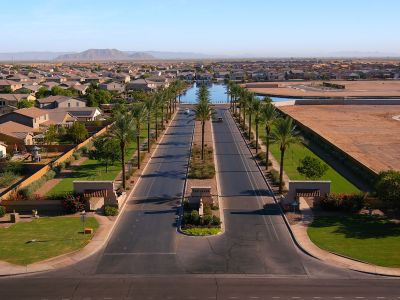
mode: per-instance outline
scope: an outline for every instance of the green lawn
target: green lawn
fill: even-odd
[[[220,231],[221,233],[221,228],[189,228],[185,229],[182,229],[182,233],[183,232],[187,234],[199,236],[208,235],[214,235],[219,233]]]
[[[82,234],[83,226],[79,217],[48,217],[38,219],[25,223],[18,223],[8,228],[0,228],[0,260],[6,261],[15,264],[22,265],[26,265],[80,249],[88,243],[92,236]],[[94,217],[88,217],[84,227],[98,228],[98,223]],[[35,238],[36,242],[29,242]]]
[[[120,161],[115,162],[115,164],[111,166],[108,166],[108,171],[106,172],[105,165],[100,162],[96,160],[90,159],[85,160],[80,166],[76,167],[72,173],[68,174],[68,177],[63,179],[50,190],[46,194],[47,198],[48,197],[65,194],[73,191],[73,181],[78,180],[114,180],[121,171],[121,165]],[[126,160],[130,159],[136,151],[136,141],[132,141],[128,146]],[[141,136],[142,140],[147,139],[147,128],[141,130]]]
[[[284,164],[284,169],[286,173],[291,180],[305,180],[306,178],[300,174],[297,170],[300,160],[307,156],[315,157],[321,161],[323,160],[303,144],[296,144],[290,146],[288,150],[287,149],[285,153]],[[331,191],[335,193],[354,193],[359,192],[359,189],[329,165],[328,164],[329,168],[325,175],[320,180],[329,180],[332,182],[331,187]],[[279,163],[280,160],[280,152],[278,144],[273,144],[269,147],[272,154]],[[265,142],[265,131],[261,125],[260,127],[259,134],[261,139]],[[255,125],[252,126],[255,128]]]
[[[391,222],[387,220],[380,220],[374,217],[362,216],[345,216],[341,217],[321,217],[317,218],[308,229],[309,236],[312,241],[321,248],[333,252],[377,265],[388,267],[400,267],[400,257],[399,253],[400,245],[400,225]]]

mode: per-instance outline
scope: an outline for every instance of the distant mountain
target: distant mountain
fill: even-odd
[[[12,52],[10,53],[0,53],[0,61],[47,61],[52,60],[58,57],[59,56],[71,53],[72,52]]]
[[[200,53],[186,52],[174,52],[154,51],[146,51],[142,52],[150,55],[157,59],[167,59],[165,60],[172,59],[170,60],[179,59],[205,59],[216,58],[220,58],[223,56],[209,55]]]
[[[90,49],[85,51],[77,53],[61,55],[54,59],[60,61],[105,61],[128,60],[146,60],[153,59],[155,58],[148,54],[147,53],[137,52],[130,54],[126,52],[115,49]]]

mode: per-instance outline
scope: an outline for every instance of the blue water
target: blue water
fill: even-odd
[[[209,84],[208,86],[210,93],[210,99],[212,103],[227,103],[228,101],[226,90],[226,86],[222,84],[216,84],[212,83],[214,84]],[[197,101],[197,96],[196,94],[198,90],[200,85],[195,84],[191,88],[187,90],[185,94],[181,96],[181,102],[184,103],[196,103]]]
[[[208,85],[210,93],[210,99],[212,103],[229,103],[226,87],[224,84],[217,84],[213,83]],[[196,94],[198,90],[200,85],[194,84],[191,88],[187,90],[185,94],[181,96],[181,103],[197,103],[197,96]],[[273,102],[278,102],[298,100],[304,100],[302,99],[291,98],[277,97],[270,97]],[[259,99],[263,99],[265,97],[261,95],[255,96]],[[353,99],[356,100],[368,100],[360,98],[361,99]],[[375,100],[373,99],[367,99],[370,100]],[[385,99],[380,99],[383,100]]]

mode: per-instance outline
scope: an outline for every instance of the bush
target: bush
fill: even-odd
[[[212,221],[212,216],[210,215],[204,215],[203,218],[202,222],[204,226],[205,225],[210,225]]]
[[[35,192],[47,181],[54,178],[56,174],[57,173],[53,170],[49,170],[44,176],[25,187],[18,191],[24,198],[28,199],[32,199],[34,195]]]
[[[111,206],[105,206],[104,209],[104,214],[107,216],[117,216],[119,212],[119,209],[117,207]]]
[[[80,159],[81,155],[79,152],[75,152],[73,155],[73,158],[76,160]]]
[[[300,164],[297,168],[297,171],[308,179],[310,179],[315,180],[320,178],[327,172],[329,168],[328,165],[321,161],[321,160],[314,157],[309,156],[305,156],[304,158],[300,160]]]
[[[270,170],[271,179],[274,184],[279,184],[279,172],[277,170],[271,169],[273,170]]]
[[[324,198],[320,200],[320,206],[325,210],[334,211],[357,212],[365,206],[365,198],[363,194],[357,193],[359,194],[331,194]]]
[[[17,177],[17,175],[10,171],[7,171],[3,173],[0,173],[0,188],[3,188],[9,186]]]
[[[66,168],[66,163],[65,162],[61,162],[58,166],[60,168],[60,172],[61,170]]]
[[[62,205],[64,209],[67,213],[76,213],[85,210],[85,203],[84,198],[79,195],[69,195],[62,201]]]
[[[89,150],[87,146],[82,146],[84,147],[81,147],[79,151],[83,154],[81,155],[85,155],[85,156],[89,154]]]
[[[0,217],[4,217],[4,216],[6,213],[6,208],[4,206],[0,206]]]
[[[375,188],[377,196],[387,207],[400,210],[400,171],[389,170],[389,171],[380,172],[376,180],[375,184]]]
[[[221,225],[221,221],[219,217],[215,216],[212,217],[211,225],[215,226],[219,226]]]

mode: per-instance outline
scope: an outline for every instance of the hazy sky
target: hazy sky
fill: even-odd
[[[122,50],[136,50],[185,51],[212,54],[270,56],[328,55],[333,52],[342,51],[380,52],[400,54],[399,22],[400,0],[219,0],[61,0],[1,0],[0,18],[3,31],[0,41],[0,52],[35,51],[81,51],[91,48],[116,48]]]

